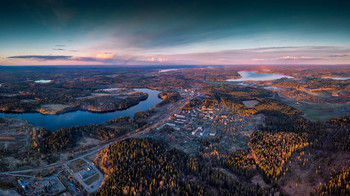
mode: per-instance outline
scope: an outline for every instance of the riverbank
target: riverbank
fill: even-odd
[[[45,115],[58,115],[68,113],[70,112],[83,111],[95,113],[105,113],[118,111],[127,109],[138,104],[142,101],[144,101],[148,98],[148,94],[136,91],[130,92],[130,89],[127,94],[104,94],[101,96],[93,96],[83,97],[79,99],[74,103],[70,104],[58,104],[54,103],[50,104],[44,104],[35,109],[26,109],[28,110],[22,109],[0,108],[1,113],[12,114],[37,113]]]
[[[61,128],[70,127],[81,125],[94,124],[99,124],[121,116],[128,116],[132,118],[135,113],[140,111],[144,111],[148,110],[153,107],[157,104],[162,101],[158,96],[160,92],[156,90],[146,89],[133,89],[136,91],[147,95],[147,99],[143,100],[145,97],[138,102],[131,105],[126,105],[128,109],[117,110],[110,112],[93,112],[78,110],[62,113],[55,115],[50,115],[38,113],[0,113],[0,117],[4,117],[19,118],[27,121],[41,127],[54,131]]]

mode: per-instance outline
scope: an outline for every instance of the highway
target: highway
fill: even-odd
[[[145,128],[141,131],[136,131],[125,134],[117,138],[116,138],[109,140],[103,144],[101,144],[95,147],[91,148],[89,152],[85,153],[74,158],[66,161],[62,161],[39,167],[29,169],[21,170],[14,171],[0,172],[0,175],[7,175],[23,173],[37,171],[58,167],[80,159],[84,159],[84,157],[91,155],[98,152],[103,149],[109,145],[114,143],[118,141],[121,141],[128,138],[138,137],[139,136],[148,133],[151,129],[156,127],[166,122],[168,118],[172,115],[177,112],[193,98],[198,94],[195,94],[179,101],[179,105],[177,107],[170,109],[170,113],[160,120],[155,124],[152,124]]]

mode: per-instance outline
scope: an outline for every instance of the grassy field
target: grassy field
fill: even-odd
[[[306,118],[313,121],[325,121],[333,117],[338,117],[343,116],[350,115],[350,103],[315,103],[301,102],[297,102],[300,104],[296,104],[296,101],[290,99],[282,98],[279,100],[283,102],[286,104],[296,108],[300,110],[304,113]]]
[[[99,179],[99,174],[95,174],[95,175],[91,177],[85,181],[84,182],[85,184],[90,185],[91,184],[98,179]]]
[[[88,164],[84,161],[79,159],[80,160],[78,160],[68,163],[68,165],[73,171],[75,173],[83,169],[84,169],[84,167]]]

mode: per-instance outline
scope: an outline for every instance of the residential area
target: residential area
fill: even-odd
[[[183,109],[169,117],[165,123],[157,127],[156,131],[150,137],[159,137],[164,139],[168,138],[169,142],[176,147],[181,149],[190,154],[194,153],[198,150],[202,150],[207,148],[210,146],[219,149],[227,149],[224,151],[231,152],[239,149],[243,149],[247,147],[247,143],[249,139],[248,135],[256,131],[257,131],[259,126],[264,122],[264,115],[243,115],[236,113],[231,110],[228,110],[223,106],[215,104],[213,106],[207,107],[200,105],[187,109]]]

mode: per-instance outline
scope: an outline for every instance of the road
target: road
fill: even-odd
[[[164,124],[169,118],[169,117],[175,113],[176,113],[185,105],[194,97],[192,96],[189,97],[183,100],[181,100],[181,102],[176,108],[171,110],[173,112],[171,112],[165,117],[160,120],[155,124],[152,126],[150,126],[144,130],[140,133],[141,132],[136,132],[140,134],[137,135],[141,135],[147,133],[153,128],[155,128],[162,124]]]
[[[84,159],[84,157],[91,155],[98,152],[103,149],[109,145],[114,143],[118,141],[121,141],[127,138],[137,137],[144,134],[148,133],[151,129],[156,127],[166,122],[169,117],[173,114],[177,112],[193,98],[198,94],[194,94],[196,95],[191,95],[188,97],[182,100],[180,100],[179,105],[172,110],[170,110],[171,112],[165,117],[160,120],[155,124],[151,124],[146,128],[141,131],[136,132],[136,131],[129,133],[126,134],[117,138],[112,139],[108,141],[104,144],[102,144],[93,148],[88,152],[70,160],[57,162],[55,163],[40,167],[22,170],[4,172],[0,172],[0,175],[6,175],[22,173],[37,171],[58,167],[80,159]]]

